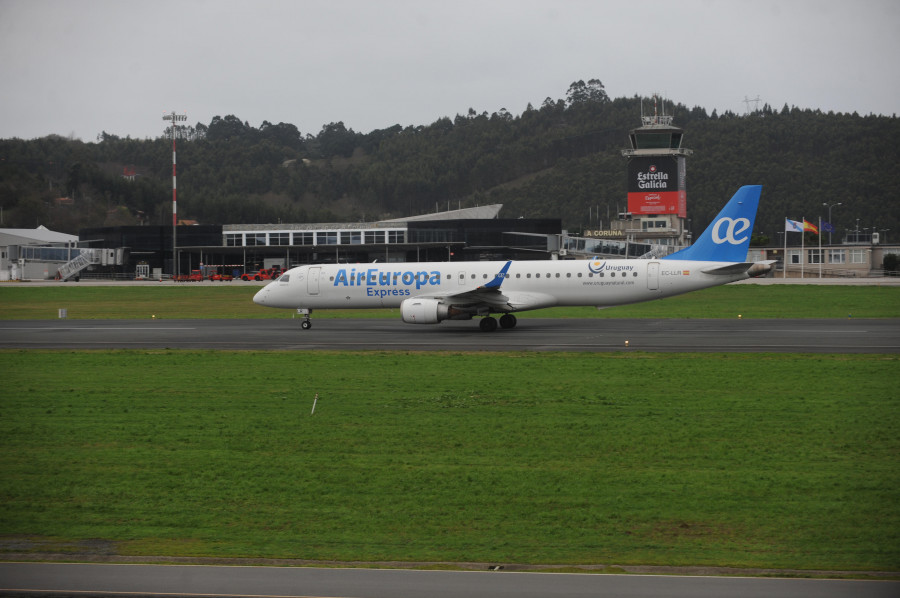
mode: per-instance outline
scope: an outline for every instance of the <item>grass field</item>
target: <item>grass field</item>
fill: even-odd
[[[258,286],[234,282],[217,286],[183,285],[97,287],[79,286],[75,283],[46,286],[0,285],[0,319],[53,319],[58,317],[58,309],[65,308],[71,319],[167,318],[290,318],[293,311],[261,307],[251,303]],[[788,285],[728,285],[648,303],[597,310],[593,307],[548,309],[522,313],[520,317],[649,318],[732,318],[740,314],[746,318],[843,318],[847,317],[900,318],[900,287]],[[324,310],[316,312],[316,318],[339,317],[372,317],[399,318],[398,310]]]
[[[166,351],[3,351],[4,382],[0,395],[0,539],[33,537],[60,543],[88,539],[109,541],[120,554],[292,557],[312,559],[695,565],[868,570],[900,570],[900,425],[897,387],[898,357],[881,355],[502,354],[330,353]],[[315,414],[310,414],[314,393],[320,394]]]

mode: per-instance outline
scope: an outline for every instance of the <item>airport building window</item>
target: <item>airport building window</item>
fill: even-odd
[[[261,233],[246,233],[246,246],[265,246],[267,241],[266,238],[267,234],[263,232]]]
[[[365,244],[385,244],[385,231],[366,231],[364,234]]]
[[[388,243],[405,243],[405,231],[401,230],[390,230],[392,231],[387,231],[388,235]]]
[[[808,252],[808,264],[817,264],[822,263],[822,254],[821,250],[817,249],[809,249]]]
[[[311,231],[308,232],[298,232],[294,233],[293,238],[294,238],[293,245],[315,245],[315,233]]]
[[[829,263],[834,264],[846,264],[846,251],[841,249],[830,249],[828,256]]]
[[[799,250],[788,250],[788,263],[795,265],[799,265],[801,262],[801,255]]]
[[[866,250],[862,249],[850,249],[850,257],[851,263],[856,264],[861,264],[866,263]]]
[[[318,245],[336,245],[338,241],[338,235],[336,231],[322,231],[316,233]]]
[[[348,245],[355,244],[357,245],[362,243],[362,231],[343,231],[340,233],[341,245]]]
[[[228,233],[224,235],[225,239],[225,245],[229,247],[239,247],[244,245],[243,237],[243,233]]]
[[[290,245],[290,233],[284,232],[278,233],[269,233],[269,245],[275,246]]]

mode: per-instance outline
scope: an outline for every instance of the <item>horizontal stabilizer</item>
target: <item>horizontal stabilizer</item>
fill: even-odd
[[[731,275],[743,273],[750,269],[755,264],[751,263],[735,263],[722,266],[713,267],[701,270],[703,273],[715,275]]]
[[[756,277],[766,274],[771,271],[772,267],[776,262],[772,260],[767,261],[748,263],[737,263],[703,269],[701,271],[707,274],[718,275],[733,275],[746,272],[751,277]]]

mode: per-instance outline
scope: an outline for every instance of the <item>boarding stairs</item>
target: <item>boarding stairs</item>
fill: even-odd
[[[76,275],[91,265],[100,263],[102,254],[101,250],[95,249],[80,249],[79,255],[69,261],[58,268],[58,279],[64,281]]]
[[[672,247],[665,245],[653,245],[651,251],[648,252],[638,257],[638,259],[661,259],[670,254]]]

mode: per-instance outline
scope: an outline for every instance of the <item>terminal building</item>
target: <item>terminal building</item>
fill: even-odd
[[[658,257],[678,248],[674,245],[639,242],[660,237],[640,237],[637,226],[627,227],[628,223],[651,221],[656,217],[619,221],[627,225],[620,239],[569,236],[556,219],[469,218],[484,213],[478,207],[473,214],[462,210],[414,217],[404,221],[356,223],[179,226],[177,231],[179,270],[183,275],[197,269],[208,275],[214,273],[237,275],[275,266],[284,267],[310,263],[338,263],[566,259]],[[83,229],[79,237],[43,229],[0,229],[0,281],[96,278],[130,280],[136,278],[166,279],[172,276],[172,226],[129,226]],[[864,277],[881,275],[885,255],[900,255],[900,245],[888,245],[878,233],[848,231],[835,244],[819,246],[751,247],[747,261],[777,260],[777,278]]]
[[[559,256],[560,239],[563,234],[560,219],[507,219],[499,217],[502,204],[441,212],[379,222],[178,226],[176,231],[175,264],[173,260],[172,226],[99,227],[80,230],[79,248],[91,258],[81,258],[77,273],[63,262],[44,266],[51,279],[61,270],[61,278],[73,278],[97,271],[123,278],[133,277],[158,279],[202,269],[205,274],[215,272],[234,275],[273,267],[288,268],[299,264],[337,263],[499,260],[504,259],[553,259]],[[102,266],[92,254],[114,246],[122,255],[122,260]]]

